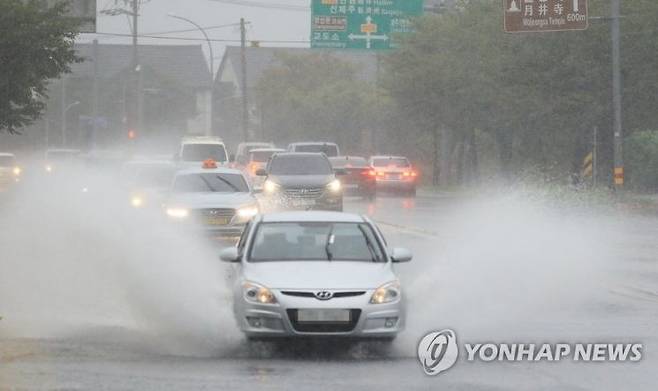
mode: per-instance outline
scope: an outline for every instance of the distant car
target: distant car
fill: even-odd
[[[268,142],[241,142],[238,146],[232,160],[237,168],[244,168],[249,162],[249,155],[250,151],[255,149],[270,148],[275,148],[275,144]]]
[[[257,189],[262,187],[263,177],[260,177],[256,174],[258,170],[266,168],[269,159],[276,153],[285,152],[285,150],[276,148],[260,148],[256,149],[253,149],[249,152],[246,166],[243,169],[251,181],[252,185]]]
[[[390,156],[372,156],[369,162],[376,172],[376,183],[378,189],[386,189],[400,191],[410,195],[415,195],[417,186],[418,176],[418,172],[414,169],[409,161],[406,157],[398,156]]]
[[[229,161],[225,144],[220,138],[214,137],[198,137],[186,137],[182,139],[179,150],[173,158],[181,168],[189,167],[193,168],[200,167],[203,161],[210,159],[214,161],[219,165],[228,165]]]
[[[366,159],[362,157],[350,156],[339,156],[329,158],[334,170],[343,170],[345,174],[339,178],[343,186],[345,194],[350,194],[359,195],[369,199],[374,199],[376,195],[376,171],[371,167]]]
[[[131,206],[138,209],[146,207],[160,207],[164,201],[167,192],[171,184],[176,167],[171,161],[137,160],[124,164],[121,174],[121,184],[127,193],[129,200]]]
[[[328,157],[332,157],[339,156],[340,152],[339,148],[337,144],[332,142],[296,142],[288,145],[287,150],[289,152],[303,152],[320,153],[324,153]]]
[[[44,169],[46,173],[51,173],[60,172],[62,168],[65,170],[82,164],[81,157],[81,151],[76,149],[49,149],[45,152],[44,159]]]
[[[391,341],[404,329],[406,313],[405,298],[393,264],[411,261],[412,253],[404,248],[389,248],[379,230],[367,217],[347,213],[327,212],[284,212],[256,216],[248,225],[236,246],[223,250],[220,257],[223,261],[235,263],[237,272],[233,281],[233,310],[239,329],[250,339],[286,337],[320,337],[369,338]]]
[[[0,191],[4,191],[8,189],[17,182],[19,182],[22,174],[22,169],[17,163],[15,155],[11,153],[0,153]]]
[[[263,186],[263,201],[268,210],[289,210],[293,209],[308,210],[326,210],[343,211],[343,200],[342,185],[337,178],[327,157],[321,153],[286,153],[275,153],[271,158],[266,168],[258,170],[257,175],[266,177]]]
[[[187,169],[176,172],[167,198],[164,207],[165,213],[171,220],[191,229],[197,229],[222,236],[239,236],[247,222],[259,212],[259,205],[243,173],[237,169],[225,168],[219,168],[214,164],[204,163],[203,167]]]

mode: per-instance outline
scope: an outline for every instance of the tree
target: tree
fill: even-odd
[[[311,139],[335,141],[345,146],[362,145],[363,130],[371,126],[377,120],[378,106],[374,103],[377,93],[375,85],[359,79],[353,65],[337,58],[328,53],[303,55],[280,55],[275,65],[265,72],[256,87],[256,100],[264,125],[265,138],[276,140],[294,140]]]
[[[58,2],[50,8],[44,0],[3,0],[0,4],[0,92],[0,131],[15,133],[22,127],[27,126],[40,117],[46,106],[48,80],[57,78],[62,74],[70,71],[69,64],[78,61],[73,49],[74,39],[78,32],[80,22],[70,17],[65,16],[68,6],[67,2]]]

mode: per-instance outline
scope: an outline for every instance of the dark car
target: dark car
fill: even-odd
[[[341,170],[345,174],[340,178],[345,194],[356,195],[362,196],[368,199],[374,199],[376,195],[376,171],[371,167],[366,159],[362,157],[352,156],[340,156],[329,158],[334,170]]]
[[[342,211],[343,207],[343,194],[341,182],[337,179],[331,164],[326,156],[321,153],[275,153],[265,169],[258,170],[257,174],[266,177],[263,187],[263,201],[266,208],[271,209],[329,210]]]

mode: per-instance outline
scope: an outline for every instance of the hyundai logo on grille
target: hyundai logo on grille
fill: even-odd
[[[333,297],[333,293],[329,291],[319,291],[315,293],[315,297],[320,300],[328,300],[332,298]]]
[[[300,189],[300,193],[302,194],[306,194],[310,191],[309,190],[305,188],[301,188],[303,189]]]

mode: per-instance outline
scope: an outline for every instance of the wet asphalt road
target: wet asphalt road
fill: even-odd
[[[163,323],[172,318],[158,318],[158,333],[107,320],[94,319],[93,325],[73,320],[65,332],[18,336],[0,330],[0,390],[46,389],[71,390],[291,389],[304,390],[346,389],[549,390],[654,390],[658,382],[656,350],[658,343],[658,225],[658,217],[620,211],[583,212],[581,208],[526,201],[524,195],[461,201],[449,196],[421,194],[415,199],[385,196],[371,203],[351,198],[346,204],[346,210],[368,214],[380,224],[390,244],[408,247],[416,254],[413,262],[398,267],[410,307],[408,327],[391,348],[365,343],[304,342],[283,345],[261,344],[248,345],[226,321],[209,340],[205,350],[171,347]],[[434,378],[424,375],[415,355],[416,343],[426,332],[452,327],[461,342],[573,343],[578,342],[643,342],[645,355],[640,363],[524,362],[467,362],[463,353],[454,368]],[[121,305],[108,300],[98,307],[100,313],[112,308],[123,315]]]

